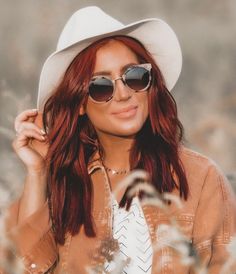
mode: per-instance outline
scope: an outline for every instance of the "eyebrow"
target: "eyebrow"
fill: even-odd
[[[124,73],[126,70],[127,69],[131,66],[136,65],[138,65],[138,63],[131,62],[133,63],[129,63],[124,66],[120,69],[120,73]],[[111,71],[99,71],[97,72],[96,72],[92,74],[92,77],[100,75],[111,75]]]

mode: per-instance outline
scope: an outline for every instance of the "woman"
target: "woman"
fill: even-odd
[[[214,163],[205,157],[187,149],[182,146],[182,125],[178,119],[175,102],[169,91],[173,88],[180,74],[182,59],[178,41],[174,33],[168,25],[159,19],[147,19],[125,26],[96,7],[87,7],[76,12],[67,23],[60,37],[57,50],[45,62],[40,79],[38,102],[38,110],[27,110],[18,115],[15,121],[17,136],[13,143],[14,149],[26,166],[27,174],[23,192],[18,202],[11,207],[8,224],[9,233],[28,272],[33,273],[89,273],[89,269],[96,269],[97,273],[112,270],[114,266],[110,260],[115,251],[126,263],[123,273],[193,273],[190,266],[184,265],[170,246],[164,246],[158,250],[154,250],[154,245],[162,240],[161,225],[170,223],[167,215],[160,209],[148,204],[142,205],[140,200],[145,193],[137,192],[133,199],[128,196],[126,187],[120,188],[116,195],[112,193],[131,170],[143,169],[149,173],[150,183],[161,193],[168,192],[181,198],[183,208],[179,208],[173,202],[168,205],[168,212],[178,223],[185,236],[193,245],[203,263],[207,265],[210,273],[219,273],[228,256],[226,247],[235,232],[235,202],[232,191],[224,177]]]

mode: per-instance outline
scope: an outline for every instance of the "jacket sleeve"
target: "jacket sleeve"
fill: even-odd
[[[22,259],[25,269],[27,273],[45,273],[55,265],[57,260],[58,254],[57,247],[54,238],[51,226],[51,223],[49,215],[48,203],[47,202],[38,210],[27,218],[24,222],[17,226],[17,222],[19,207],[19,201],[17,201],[11,205],[7,212],[6,225],[6,231],[8,237],[15,247],[14,252],[16,256]]]
[[[233,237],[236,237],[236,199],[233,191],[228,181],[219,169],[214,165],[210,165],[203,187],[195,218],[195,222],[193,230],[193,242],[199,255],[208,268],[208,274],[220,274],[223,266],[228,260],[230,256],[229,251],[228,253],[227,248]],[[232,265],[228,273],[236,273],[236,265]]]

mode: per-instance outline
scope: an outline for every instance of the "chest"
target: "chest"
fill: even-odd
[[[92,238],[87,237],[83,227],[79,233],[74,237],[68,236],[66,243],[60,250],[60,264],[59,268],[65,271],[62,273],[72,274],[79,273],[83,274],[88,273],[88,268],[96,269],[97,273],[102,273],[101,271],[107,259],[111,258],[119,248],[118,238],[114,237],[114,230],[118,231],[123,226],[119,223],[123,220],[116,218],[114,221],[114,208],[114,202],[112,194],[112,191],[117,185],[115,180],[111,186],[106,175],[102,172],[97,172],[91,176],[93,187],[92,213],[94,220],[94,225],[96,233],[96,237]],[[150,242],[153,247],[159,239],[161,241],[162,235],[157,233],[158,227],[162,224],[168,224],[170,220],[168,218],[162,211],[155,206],[151,205],[145,205],[141,207],[143,216],[143,222],[140,227],[145,227],[146,224],[147,231],[145,232],[150,241],[146,246],[147,252],[150,257],[151,265],[162,256],[163,252],[170,255],[169,250],[161,249],[160,252],[156,252],[152,257],[150,250],[148,252],[148,246]],[[187,212],[186,208],[179,214],[173,209],[175,215],[188,235],[191,237],[192,231],[193,216]],[[126,189],[123,188],[117,199],[121,198]],[[128,228],[129,230],[128,234],[132,234],[132,229]],[[133,251],[129,250],[130,254]],[[145,231],[140,230],[141,233]],[[136,234],[131,236],[136,236]]]

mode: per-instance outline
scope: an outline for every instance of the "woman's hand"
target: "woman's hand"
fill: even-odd
[[[39,112],[35,109],[29,109],[31,110],[26,110],[21,113],[16,117],[15,122],[16,137],[12,144],[15,151],[26,167],[27,171],[32,174],[43,173],[45,168],[45,162],[44,157],[31,146],[31,141],[36,140],[40,142],[46,142],[46,134],[43,129],[36,125],[34,122]]]
[[[16,117],[15,122],[16,137],[12,144],[15,151],[24,164],[27,170],[23,192],[20,199],[17,223],[20,224],[28,217],[39,209],[43,206],[47,198],[46,192],[47,186],[47,178],[45,164],[45,155],[46,134],[40,126],[38,126],[42,124],[41,120],[42,116],[38,112],[37,110],[31,110],[26,110],[21,113]]]

